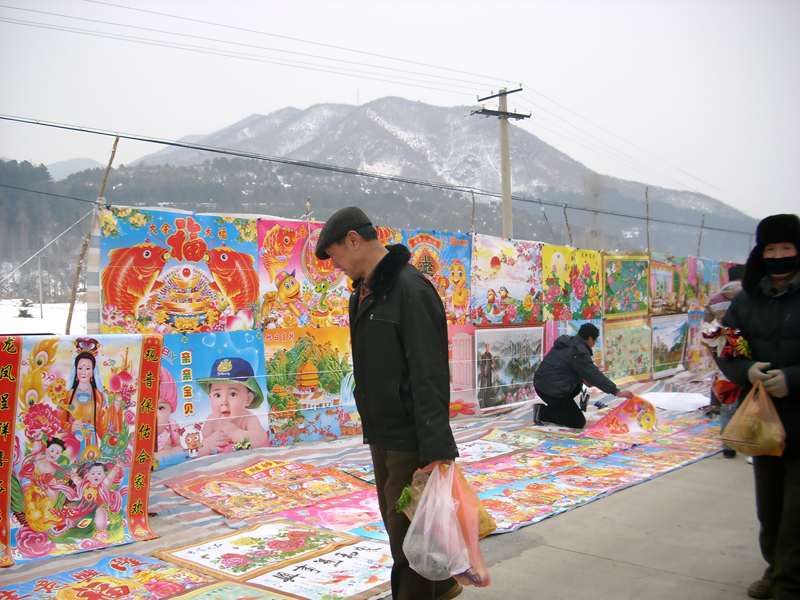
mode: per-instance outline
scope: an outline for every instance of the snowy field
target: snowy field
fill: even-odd
[[[69,308],[69,303],[44,304],[41,308],[38,303],[26,309],[31,314],[32,318],[19,317],[21,305],[19,300],[0,300],[0,334],[50,334],[65,335],[66,325]],[[70,333],[74,335],[86,334],[86,316],[87,308],[85,304],[77,303],[73,312]]]

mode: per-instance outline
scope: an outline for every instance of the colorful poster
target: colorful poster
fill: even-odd
[[[542,357],[544,327],[514,327],[510,328],[476,329],[476,351],[478,363],[477,384],[478,394],[481,408],[485,409],[523,402],[534,398],[533,377]]]
[[[475,385],[475,329],[470,323],[466,325],[448,325],[448,339],[450,374],[450,418],[469,417],[480,413]]]
[[[100,272],[102,317],[101,328],[102,333],[179,333],[252,329],[259,318],[259,277],[255,266],[256,246],[256,220],[120,207],[101,208]]]
[[[572,297],[571,274],[573,263],[574,249],[566,247],[543,245],[541,249],[542,258],[543,288],[544,299],[543,306],[543,321],[566,321],[573,318],[570,303]]]
[[[263,219],[258,221],[258,271],[260,283],[260,327],[264,329],[309,326],[319,327],[330,326],[346,327],[349,323],[348,306],[350,289],[348,280],[342,271],[335,269],[331,260],[319,261],[314,253],[323,224],[300,221]]]
[[[258,576],[250,581],[283,592],[292,593],[311,600],[345,599],[369,591],[372,595],[389,588],[392,562],[391,554],[388,544],[369,541],[360,542],[296,564]]]
[[[592,358],[600,370],[604,370],[603,359],[603,323],[602,319],[594,319],[592,320],[580,320],[549,322],[545,322],[545,341],[544,354],[546,355],[552,347],[556,339],[562,335],[577,335],[582,325],[588,322],[598,328],[600,334],[593,349]]]
[[[679,280],[677,269],[675,265],[653,260],[650,261],[650,283],[651,305],[651,313],[655,315],[670,314],[680,312],[678,302]]]
[[[540,322],[542,318],[541,312],[542,300],[542,244],[516,240],[507,240],[495,237],[475,234],[473,241],[472,280],[472,322],[476,325],[528,323]]]
[[[688,330],[688,317],[685,313],[681,315],[655,316],[651,318],[652,332],[652,355],[653,377],[657,379],[672,375],[683,369],[683,361],[684,351]]]
[[[291,594],[274,591],[252,583],[223,581],[205,585],[185,593],[170,597],[170,600],[287,600],[305,600],[304,598]]]
[[[361,423],[355,404],[349,329],[344,327],[310,328],[265,330],[263,339],[268,383],[265,393],[269,406],[273,445],[286,445],[294,442],[336,438],[345,435],[361,434]]]
[[[186,571],[152,558],[133,554],[104,558],[90,566],[35,578],[28,582],[0,589],[0,598],[14,599],[61,600],[107,599],[144,600],[162,599],[213,582],[211,578]]]
[[[605,375],[619,385],[633,381],[642,381],[650,378],[651,370],[651,332],[647,318],[639,318],[630,320],[605,323],[603,334]]]
[[[283,518],[336,531],[347,532],[355,535],[388,541],[388,535],[382,520],[376,491],[372,489],[319,502],[313,505],[284,511],[277,515]]]
[[[703,341],[701,330],[704,318],[704,311],[698,310],[688,312],[688,329],[686,345],[685,358],[688,370],[695,372],[709,370],[713,370],[717,367],[714,362],[712,354],[709,348]]]
[[[681,292],[685,299],[689,311],[702,311],[712,295],[719,291],[720,285],[719,262],[714,260],[688,257],[681,266],[680,274],[681,278]]]
[[[489,460],[489,459],[513,452],[517,452],[518,448],[504,443],[491,441],[483,439],[479,439],[466,442],[459,443],[458,448],[459,456],[456,460],[460,465],[467,463]]]
[[[401,243],[408,247],[411,254],[410,262],[425,275],[435,286],[444,304],[448,323],[452,325],[471,323],[470,315],[471,299],[470,287],[472,250],[471,245],[471,238],[468,234],[402,229]]]
[[[648,311],[649,293],[649,256],[645,254],[619,254],[603,253],[604,274],[603,283],[604,314],[605,318],[617,318],[641,315],[646,315]]]
[[[165,336],[158,404],[158,425],[155,456],[159,469],[192,459],[206,456],[269,446],[270,440],[269,405],[265,402],[267,381],[264,370],[262,335],[261,331],[215,332]]]
[[[11,491],[8,482],[12,481],[12,461],[15,457],[16,436],[13,434],[16,423],[17,397],[17,385],[19,381],[23,338],[19,336],[1,336],[0,341],[0,519],[0,567],[6,567],[14,564],[10,551],[10,533],[7,516],[11,514]],[[19,503],[15,503],[16,512],[20,511]]]
[[[686,451],[649,444],[636,445],[629,449],[606,458],[604,462],[625,466],[637,470],[650,477],[662,474],[705,457],[708,453]]]
[[[552,480],[560,484],[568,485],[590,490],[596,490],[602,492],[612,492],[641,482],[647,478],[646,474],[628,467],[608,463],[602,460],[590,460],[578,465],[552,474]]]
[[[16,380],[17,413],[14,426],[6,430],[15,445],[9,484],[11,516],[8,522],[11,557],[18,563],[154,538],[148,522],[147,509],[152,446],[155,426],[159,358],[161,353],[161,336],[99,335],[95,337],[23,337],[20,351],[19,371],[7,373]]]
[[[246,581],[273,570],[285,568],[290,565],[360,541],[357,537],[325,530],[282,519],[277,519],[201,541],[172,548],[156,550],[153,555],[175,564],[216,578]]]
[[[631,399],[627,399],[607,414],[598,422],[588,429],[582,437],[634,444],[645,443],[672,434],[676,431],[671,425],[660,418],[656,407],[646,400],[638,396]]]

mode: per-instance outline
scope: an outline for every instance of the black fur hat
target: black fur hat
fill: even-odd
[[[751,252],[745,266],[745,271],[742,283],[744,290],[748,293],[754,293],[765,273],[763,262],[763,251],[768,244],[785,242],[792,243],[800,252],[800,218],[794,214],[779,214],[764,218],[757,227],[756,236],[756,245]]]

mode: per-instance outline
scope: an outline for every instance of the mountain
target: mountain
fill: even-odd
[[[389,96],[360,106],[337,104],[318,104],[307,109],[285,108],[266,115],[254,115],[214,133],[195,137],[198,144],[327,164],[367,171],[493,191],[501,190],[499,133],[496,119],[469,115],[475,107],[439,107]],[[511,123],[511,161],[513,194],[573,206],[568,212],[570,228],[587,232],[582,239],[573,240],[574,246],[614,248],[615,238],[638,239],[635,247],[647,248],[645,221],[595,215],[580,208],[646,216],[645,184],[601,175]],[[705,214],[705,225],[713,228],[753,232],[757,221],[720,201],[703,194],[649,186],[650,215],[653,220],[672,220],[700,226]],[[676,236],[683,238],[683,246],[668,251],[697,255],[699,229],[652,222],[650,248],[668,248]],[[135,161],[132,165],[196,165],[220,155],[192,149],[170,147]],[[705,230],[702,241],[704,247],[732,246],[737,260],[745,258],[749,236]],[[538,203],[515,203],[515,210],[526,209],[542,217]],[[565,225],[562,209],[546,208],[551,220]]]
[[[89,169],[104,167],[106,166],[90,158],[75,158],[46,165],[51,177],[56,181],[64,179],[74,173]]]

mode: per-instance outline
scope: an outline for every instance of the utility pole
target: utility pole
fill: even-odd
[[[37,255],[38,271],[39,296],[40,304],[40,318],[43,319],[43,301],[42,280],[41,259],[44,258],[41,254]]]
[[[511,195],[511,176],[510,161],[509,128],[508,119],[513,118],[518,120],[531,117],[531,114],[525,115],[514,112],[508,112],[507,101],[508,94],[521,91],[522,87],[508,91],[505,87],[497,93],[483,98],[478,98],[478,103],[498,97],[499,101],[499,111],[483,109],[471,113],[472,115],[477,114],[488,116],[497,116],[500,122],[501,168],[502,196],[503,233],[504,238],[509,239],[513,238],[513,229]]]

